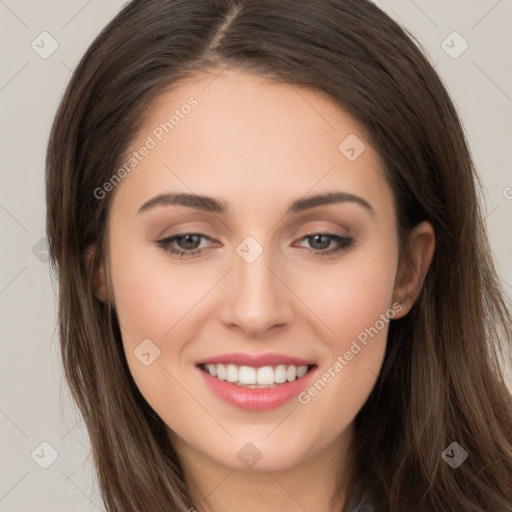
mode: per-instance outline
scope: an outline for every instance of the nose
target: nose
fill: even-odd
[[[226,277],[226,281],[219,313],[219,318],[226,327],[239,330],[245,337],[253,339],[262,339],[270,333],[274,334],[277,329],[291,323],[295,316],[293,305],[294,293],[289,289],[290,284],[286,280],[286,273],[281,265],[277,265],[275,258],[272,259],[271,250],[264,250],[260,256],[252,263],[248,263],[235,252],[234,257],[234,268]]]

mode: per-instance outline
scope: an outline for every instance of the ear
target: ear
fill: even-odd
[[[431,224],[425,221],[416,226],[410,234],[405,243],[404,251],[405,253],[400,259],[397,272],[394,291],[394,301],[403,304],[399,314],[394,318],[399,318],[404,316],[409,312],[420,293],[424,282],[425,277],[432,261],[435,248],[435,233]]]
[[[93,274],[92,278],[93,284],[93,291],[95,295],[101,302],[108,303],[108,291],[106,279],[106,275],[103,261],[98,261],[95,247],[89,247],[84,254],[84,259],[87,267],[94,266],[92,269]]]

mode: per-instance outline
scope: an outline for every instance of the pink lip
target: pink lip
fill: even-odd
[[[317,366],[313,367],[302,377],[294,381],[276,385],[274,388],[258,389],[245,388],[229,382],[220,380],[212,376],[206,371],[202,369],[198,365],[197,369],[200,373],[206,384],[213,393],[231,405],[249,411],[264,411],[277,408],[283,405],[299,395],[311,382],[318,368]]]
[[[307,365],[314,365],[315,361],[309,361],[299,358],[282,354],[273,353],[257,355],[256,354],[240,353],[230,353],[209,358],[197,362],[196,365],[211,364],[233,364],[239,366],[263,367],[264,366],[276,366],[280,364],[300,366]]]

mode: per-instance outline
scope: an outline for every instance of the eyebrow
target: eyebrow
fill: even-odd
[[[227,204],[223,201],[207,196],[184,193],[164,193],[151,198],[140,207],[137,214],[140,214],[158,206],[178,205],[203,211],[222,214],[226,213],[228,209]],[[362,198],[353,194],[342,192],[333,192],[325,194],[316,195],[298,199],[291,203],[286,214],[295,214],[315,207],[338,203],[354,203],[359,205],[366,209],[373,216],[375,216],[375,210],[369,202]]]

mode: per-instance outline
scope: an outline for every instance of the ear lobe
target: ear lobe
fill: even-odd
[[[420,293],[423,286],[424,280],[432,261],[435,248],[435,233],[431,224],[425,221],[416,226],[411,233],[406,243],[405,251],[406,255],[401,259],[397,273],[397,278],[395,282],[394,299],[402,304],[402,309],[400,313],[396,318],[404,316],[410,311]]]
[[[87,268],[93,272],[92,278],[93,288],[93,292],[100,302],[108,303],[108,292],[106,280],[106,275],[104,265],[102,261],[98,261],[95,247],[89,247],[84,254],[84,258]]]

